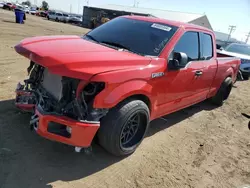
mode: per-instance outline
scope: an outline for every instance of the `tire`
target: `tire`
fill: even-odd
[[[224,102],[229,96],[231,92],[233,85],[232,79],[231,77],[227,77],[223,82],[220,87],[215,96],[211,98],[211,102],[216,105],[218,106],[222,106]]]
[[[125,101],[121,103],[114,108],[110,110],[108,114],[101,120],[100,128],[98,132],[98,136],[99,144],[106,150],[112,154],[117,156],[121,156],[128,155],[134,152],[139,145],[142,141],[147,131],[149,123],[150,112],[148,106],[143,102],[139,100],[128,100],[130,101]],[[134,117],[138,117],[140,118],[136,119],[140,122],[138,127],[134,128],[134,124],[136,121]],[[132,134],[131,131],[135,131]],[[128,139],[129,135],[131,138]],[[133,130],[136,129],[136,131]]]
[[[249,80],[249,75],[247,74],[242,74],[243,79],[245,80]]]
[[[48,15],[47,19],[50,20],[49,16]]]
[[[58,22],[59,22],[58,18],[56,18],[55,21]]]

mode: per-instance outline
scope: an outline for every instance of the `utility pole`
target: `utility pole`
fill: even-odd
[[[70,4],[70,13],[72,13],[72,4]]]
[[[78,0],[78,13],[79,15],[80,7],[80,0]]]
[[[250,36],[250,32],[245,36],[247,37],[245,43],[247,44]]]
[[[229,33],[227,41],[229,41],[229,40],[231,37],[232,32],[235,31],[236,27],[237,26],[230,25],[229,28]]]
[[[134,0],[134,4],[133,7],[138,7],[139,3],[139,0]]]

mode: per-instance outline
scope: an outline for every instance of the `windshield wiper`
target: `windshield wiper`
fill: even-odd
[[[100,42],[92,36],[87,34],[87,35],[84,36],[92,40],[93,41],[97,42],[98,43]]]
[[[132,53],[133,53],[144,56],[143,54],[136,52],[125,46],[119,43],[106,41],[101,41],[100,44],[103,44],[111,47],[115,47],[116,49],[120,49],[128,51]]]

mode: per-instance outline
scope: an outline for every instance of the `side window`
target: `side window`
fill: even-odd
[[[212,36],[208,34],[202,33],[201,36],[202,51],[202,55],[201,59],[204,60],[208,60],[212,58],[213,56],[213,47]]]
[[[177,43],[174,49],[174,52],[181,52],[185,53],[188,57],[188,62],[191,61],[198,60],[199,58],[199,42],[198,33],[196,32],[186,32],[180,39]]]

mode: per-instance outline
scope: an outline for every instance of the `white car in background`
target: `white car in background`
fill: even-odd
[[[52,11],[48,13],[48,17],[47,15],[48,20],[53,20],[59,22],[61,19],[62,21],[63,14],[60,12],[59,12]]]
[[[5,3],[4,2],[0,2],[0,8],[4,8],[3,7]]]
[[[31,7],[29,11],[30,14],[32,15],[36,15],[37,11],[37,8],[35,7]]]
[[[250,45],[246,44],[234,43],[232,43],[230,44],[220,51],[221,54],[224,54],[229,56],[236,57],[241,59],[240,69],[240,73],[242,77],[244,80],[248,80],[250,75]]]
[[[50,11],[48,14],[47,18],[49,19],[47,20],[54,20],[54,21],[67,23],[70,17],[70,15],[66,13],[54,11]]]
[[[27,5],[23,5],[25,13],[29,14],[30,12],[30,7]]]

